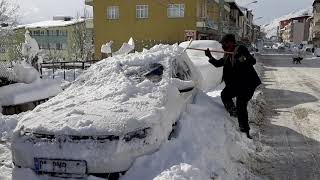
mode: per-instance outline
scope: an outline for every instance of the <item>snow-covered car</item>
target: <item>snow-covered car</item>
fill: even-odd
[[[177,45],[157,45],[149,50],[124,56],[116,56],[98,62],[82,74],[69,88],[24,116],[15,129],[12,142],[12,152],[15,171],[30,169],[41,178],[48,176],[71,177],[85,177],[89,175],[102,176],[112,173],[126,172],[137,157],[152,153],[159,149],[160,145],[168,139],[186,105],[191,102],[197,90],[199,74],[183,49]]]

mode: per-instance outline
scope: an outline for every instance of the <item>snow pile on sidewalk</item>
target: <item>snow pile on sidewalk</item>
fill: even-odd
[[[245,165],[249,152],[254,152],[254,146],[252,141],[247,139],[244,134],[240,134],[236,129],[235,119],[231,119],[225,111],[219,96],[220,90],[209,93],[212,97],[200,92],[195,99],[195,103],[188,106],[186,112],[182,115],[178,129],[177,137],[163,144],[159,151],[151,155],[142,157],[136,160],[133,166],[121,180],[138,180],[142,179],[151,180],[151,179],[160,180],[164,179],[169,180],[200,180],[219,179],[238,180],[259,179],[250,172]]]
[[[0,142],[3,141],[10,139],[12,135],[13,130],[16,126],[18,122],[19,117],[20,117],[19,115],[5,116],[1,114],[0,115]]]
[[[0,179],[3,180],[11,180],[12,168],[12,164],[10,147],[10,143],[9,143],[11,139],[13,130],[16,126],[21,117],[24,113],[16,115],[9,116],[5,116],[0,113]]]

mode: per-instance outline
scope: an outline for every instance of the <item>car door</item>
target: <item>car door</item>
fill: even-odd
[[[184,88],[184,86],[177,87],[179,90],[180,94],[186,101],[190,101],[190,98],[191,100],[194,94],[195,88],[195,87],[192,76],[191,68],[188,65],[183,59],[178,59],[180,60],[175,60],[173,63],[173,69],[172,78],[180,79],[183,84],[187,84]],[[192,84],[194,85],[191,85]]]

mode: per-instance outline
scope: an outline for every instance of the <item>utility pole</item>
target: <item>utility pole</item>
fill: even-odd
[[[219,15],[220,13],[219,20],[219,38],[221,39],[223,35],[224,19],[224,4],[225,4],[224,0],[219,0],[219,13],[220,11]]]

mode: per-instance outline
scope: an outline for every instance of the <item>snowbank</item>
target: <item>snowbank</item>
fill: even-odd
[[[182,164],[171,167],[170,169],[163,172],[158,176],[153,180],[182,180],[186,179],[195,180],[209,180],[209,178],[203,175],[203,173],[197,168],[195,168],[188,164],[182,163]]]
[[[21,63],[23,64],[16,64],[13,68],[14,71],[16,75],[16,80],[19,82],[29,84],[36,81],[40,80],[40,75],[38,71],[36,69],[29,65],[25,63]]]
[[[16,126],[20,117],[19,115],[5,116],[1,114],[0,115],[0,142],[3,141],[10,139],[12,135],[13,130]]]
[[[224,108],[219,96],[220,90],[209,93],[212,97],[200,92],[197,96],[194,103],[188,106],[186,111],[182,116],[179,123],[177,137],[163,144],[159,151],[151,155],[138,158],[132,167],[121,180],[139,180],[144,179],[149,180],[153,179],[158,180],[166,179],[173,180],[187,180],[191,179],[195,180],[216,179],[240,180],[257,179],[244,165],[248,157],[248,152],[254,152],[254,146],[252,141],[247,139],[244,134],[240,134],[237,130],[236,120],[229,117]]]
[[[187,53],[190,58],[196,67],[200,70],[202,78],[202,80],[200,83],[200,87],[202,91],[208,92],[213,90],[221,83],[222,79],[222,68],[216,68],[208,62],[209,58],[204,55],[206,54],[202,51],[192,50],[187,50]],[[207,48],[215,50],[221,50],[222,52],[222,46],[219,42],[210,40],[196,40],[198,41],[193,41],[190,47],[192,48],[207,49]],[[217,59],[221,58],[225,55],[221,53],[212,53],[213,57]],[[190,42],[184,42],[179,45],[184,48],[188,46]]]

